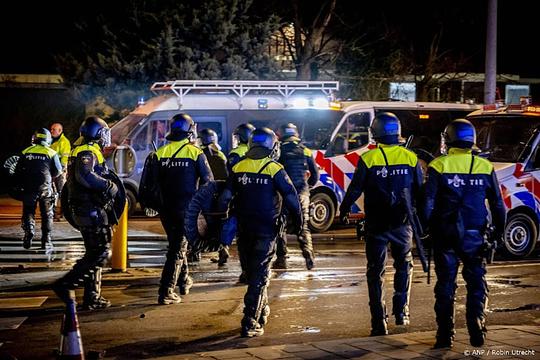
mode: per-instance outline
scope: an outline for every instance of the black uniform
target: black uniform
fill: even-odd
[[[185,212],[192,197],[199,186],[213,179],[211,170],[206,158],[201,149],[190,143],[189,138],[177,141],[173,141],[159,148],[155,153],[158,159],[157,164],[159,168],[158,182],[162,198],[162,205],[160,209],[160,218],[166,233],[169,244],[166,259],[161,276],[159,293],[160,303],[174,292],[178,280],[181,295],[187,294],[191,282],[186,255],[187,249],[187,242],[184,236],[184,220]]]
[[[201,147],[208,161],[210,167],[212,171],[214,179],[218,181],[221,180],[226,180],[228,175],[227,163],[227,159],[225,155],[213,144],[205,145]]]
[[[413,152],[399,145],[387,145],[379,144],[377,148],[364,153],[359,161],[351,183],[347,191],[340,208],[340,214],[348,213],[352,204],[364,192],[365,224],[367,233],[366,238],[367,275],[372,323],[372,335],[386,334],[387,313],[384,298],[384,278],[387,255],[387,247],[390,242],[395,271],[394,279],[393,313],[396,317],[396,324],[407,324],[409,313],[408,307],[413,266],[412,259],[412,230],[407,218],[407,209],[402,195],[404,190],[411,193],[413,199],[417,198],[422,181],[422,172],[416,156]]]
[[[242,321],[243,333],[254,328],[265,324],[269,311],[267,300],[267,288],[269,281],[270,263],[275,251],[275,243],[278,230],[278,223],[282,199],[294,220],[301,224],[301,213],[296,191],[282,165],[268,158],[268,153],[259,156],[256,150],[246,153],[246,158],[234,166],[228,180],[226,189],[221,198],[222,207],[226,207],[230,199],[234,197],[233,204],[238,220],[238,245],[241,261],[244,265],[248,284],[247,292],[244,298],[244,317]]]
[[[118,189],[117,185],[105,178],[109,171],[107,167],[100,146],[96,143],[90,142],[76,147],[72,150],[68,166],[68,173],[66,186],[68,187],[68,202],[69,210],[83,237],[85,248],[85,253],[68,273],[57,281],[54,286],[56,292],[65,302],[69,301],[65,293],[66,289],[74,289],[84,282],[83,308],[94,309],[110,306],[110,302],[101,296],[101,277],[102,269],[109,255],[111,236],[111,227],[115,220],[109,218],[106,209],[110,207]]]
[[[23,201],[22,227],[25,232],[24,242],[23,244],[26,249],[30,248],[32,239],[34,235],[36,206],[38,201],[41,215],[41,228],[42,233],[41,244],[44,249],[46,244],[50,244],[50,234],[52,230],[54,212],[53,207],[55,199],[55,193],[53,187],[53,179],[62,172],[62,167],[58,155],[54,150],[47,146],[36,144],[23,150],[15,171],[17,181],[21,183],[24,192],[22,201]]]
[[[311,233],[309,227],[310,188],[316,184],[319,178],[319,172],[310,150],[300,143],[300,139],[293,136],[285,139],[281,142],[279,162],[283,165],[293,184],[298,194],[304,220],[304,224],[299,233],[298,241],[309,270],[313,267],[313,250]],[[281,262],[284,266],[287,253],[287,242],[286,231],[278,235],[276,254],[278,263]],[[309,179],[306,175],[309,170]],[[286,217],[286,209],[284,214]]]
[[[498,234],[502,234],[505,222],[505,210],[493,166],[488,160],[472,155],[470,149],[451,148],[448,155],[437,158],[429,164],[427,182],[425,188],[425,197],[424,218],[430,224],[437,278],[435,289],[435,309],[438,328],[437,337],[439,341],[451,341],[454,334],[454,307],[457,273],[460,261],[464,264],[462,274],[467,286],[466,317],[469,334],[483,341],[485,331],[485,310],[488,290],[485,278],[485,260],[482,255],[488,213],[485,204],[487,198],[491,210],[492,220]]]

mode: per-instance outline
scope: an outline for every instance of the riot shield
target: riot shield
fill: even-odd
[[[2,167],[2,173],[7,182],[7,191],[9,196],[16,200],[21,201],[23,196],[24,190],[21,185],[19,181],[17,181],[15,174],[15,170],[20,157],[19,155],[14,155],[6,159]]]
[[[110,226],[118,224],[119,219],[124,211],[126,202],[126,195],[125,188],[122,182],[115,172],[109,169],[107,173],[100,175],[104,178],[113,182],[118,187],[118,191],[111,204],[105,207]],[[75,217],[73,213],[73,209],[69,203],[69,187],[66,183],[62,191],[61,198],[61,204],[67,204],[63,210],[65,219],[67,220],[70,225],[77,229],[79,228],[78,224],[74,221]]]

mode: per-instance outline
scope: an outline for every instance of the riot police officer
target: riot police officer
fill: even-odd
[[[239,255],[244,265],[248,284],[247,292],[244,298],[244,316],[241,323],[242,328],[241,335],[245,337],[261,336],[264,332],[264,328],[270,311],[267,299],[267,287],[269,283],[270,269],[270,263],[275,251],[276,238],[278,231],[282,199],[290,214],[298,224],[302,224],[302,216],[296,191],[282,165],[273,160],[279,145],[276,136],[273,131],[267,128],[263,128],[252,131],[249,142],[249,148],[245,159],[236,164],[233,168],[225,189],[220,199],[223,209],[234,197],[234,207],[238,221],[238,241]]]
[[[487,160],[473,154],[471,149],[477,139],[474,127],[468,120],[458,119],[448,125],[443,133],[442,148],[448,148],[447,154],[437,158],[429,164],[425,189],[424,219],[429,223],[432,240],[437,281],[435,287],[435,310],[438,327],[435,348],[451,347],[454,336],[454,306],[457,274],[459,263],[463,263],[462,275],[467,285],[466,318],[471,346],[482,346],[486,335],[485,320],[485,308],[487,304],[486,262],[483,256],[485,245],[484,234],[486,230],[488,213],[484,201],[488,200],[495,232],[495,239],[499,239],[503,233],[506,215],[493,165]]]
[[[401,127],[400,120],[392,113],[387,112],[376,115],[370,128],[371,134],[378,146],[362,155],[340,208],[340,217],[345,221],[353,203],[364,193],[367,270],[367,277],[372,330],[370,335],[375,336],[387,334],[387,318],[384,291],[384,277],[387,258],[387,247],[389,242],[396,272],[394,278],[393,313],[397,325],[409,325],[409,311],[408,307],[413,266],[412,247],[412,230],[406,207],[414,205],[406,203],[412,199],[418,199],[422,178],[422,172],[416,155],[400,145]],[[408,196],[404,196],[404,192],[408,192]]]
[[[52,139],[51,148],[57,152],[62,166],[62,173],[54,179],[54,183],[56,192],[56,197],[54,209],[54,220],[61,220],[61,212],[58,206],[61,193],[66,181],[68,160],[71,152],[71,143],[64,134],[62,124],[58,123],[53,123],[50,128]]]
[[[213,179],[211,170],[203,151],[190,142],[195,138],[196,127],[193,120],[189,115],[181,113],[173,116],[170,121],[170,132],[165,136],[169,143],[162,146],[156,152],[158,171],[158,182],[161,195],[162,206],[159,210],[160,214],[160,219],[167,235],[169,245],[164,266],[162,271],[159,290],[158,303],[164,305],[175,304],[181,302],[180,296],[175,293],[175,288],[178,283],[180,295],[187,295],[192,285],[192,280],[189,274],[187,255],[187,242],[184,236],[184,218],[186,209],[193,195],[199,186]]]
[[[227,160],[229,172],[236,163],[245,158],[246,154],[248,150],[248,144],[249,138],[251,134],[256,128],[251,124],[247,123],[239,125],[233,132],[232,135],[232,145],[233,149],[229,152]]]
[[[24,191],[22,200],[23,202],[22,229],[24,230],[23,247],[28,250],[31,247],[34,236],[36,204],[39,203],[41,218],[41,249],[52,248],[51,234],[53,223],[53,207],[55,199],[53,185],[54,178],[58,176],[62,171],[62,167],[57,152],[50,148],[52,139],[50,133],[47,129],[43,128],[36,131],[31,139],[33,145],[23,150],[15,171],[15,175],[18,182],[20,182]]]
[[[70,218],[80,231],[84,241],[85,253],[67,274],[54,283],[53,288],[57,295],[65,302],[74,301],[74,289],[84,282],[83,309],[92,310],[105,308],[111,305],[110,301],[101,295],[101,288],[102,268],[107,260],[109,255],[111,236],[111,228],[117,221],[113,208],[117,193],[124,193],[121,182],[116,182],[110,177],[112,173],[107,166],[102,152],[103,148],[110,145],[110,130],[106,122],[97,116],[90,116],[84,120],[80,128],[80,135],[82,143],[73,149],[68,163],[67,190],[67,209],[63,209],[66,218]],[[125,198],[120,200],[125,202]]]
[[[249,137],[256,128],[250,123],[240,124],[240,125],[236,127],[232,134],[232,149],[229,153],[227,159],[227,163],[229,174],[232,170],[233,166],[245,158],[248,148]],[[240,263],[242,271],[239,277],[238,282],[244,284],[247,282],[245,270],[245,267],[242,261],[242,258],[240,258]],[[234,210],[229,211],[229,217],[234,217]]]
[[[308,225],[310,201],[310,194],[309,189],[316,184],[319,178],[319,172],[312,155],[311,151],[302,144],[296,125],[289,123],[281,125],[278,133],[280,140],[280,154],[279,161],[284,167],[287,173],[291,179],[298,194],[302,210],[304,221],[304,227],[299,231],[298,242],[308,270],[311,270],[314,266],[314,256],[311,233]],[[277,238],[276,260],[274,263],[274,268],[287,268],[287,235],[285,230]],[[286,218],[286,210],[284,215]]]

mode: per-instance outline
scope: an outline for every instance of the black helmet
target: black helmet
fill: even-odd
[[[283,140],[291,137],[295,137],[299,139],[299,134],[298,129],[296,125],[292,123],[288,123],[286,124],[282,124],[279,128],[279,129],[278,133],[281,140]]]
[[[97,116],[90,116],[84,120],[80,128],[80,136],[83,137],[86,143],[91,142],[97,142],[100,146],[104,147],[109,146],[111,142],[110,135],[110,130],[106,122],[102,119]]]
[[[273,150],[277,142],[277,137],[273,130],[266,127],[262,127],[257,129],[252,132],[249,141],[249,150],[256,147],[260,147],[265,148],[269,150]]]
[[[52,138],[51,134],[49,130],[45,128],[42,128],[35,131],[32,137],[32,143],[35,144],[39,144],[45,146],[50,146],[52,142]]]
[[[399,120],[397,116],[390,112],[384,112],[376,115],[370,127],[371,134],[374,139],[378,142],[389,144],[393,144],[398,142],[401,135],[401,125]]]
[[[465,148],[471,148],[475,144],[476,140],[476,134],[475,129],[472,123],[465,119],[456,119],[447,125],[443,133],[443,140],[444,144],[454,147]]]
[[[214,130],[210,129],[203,129],[197,133],[200,135],[198,136],[201,140],[202,145],[207,146],[211,144],[213,144],[217,145],[218,143],[218,136],[216,132]]]
[[[246,123],[247,124],[242,124],[237,127],[233,132],[232,135],[237,137],[238,138],[238,142],[241,143],[247,144],[249,142],[250,136],[255,129],[255,128],[252,124]]]
[[[180,113],[173,116],[170,120],[170,132],[166,135],[166,139],[175,141],[183,139],[195,133],[195,123],[189,115],[184,113]]]

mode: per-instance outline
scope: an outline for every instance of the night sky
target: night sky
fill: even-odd
[[[73,2],[61,6],[60,2],[42,1],[34,4],[24,1],[19,1],[2,10],[2,21],[0,21],[0,33],[2,48],[0,59],[0,73],[56,73],[53,54],[67,52],[78,45],[78,40],[75,36],[74,23],[79,19],[96,16],[102,12],[118,12],[119,2],[96,0],[91,2],[87,1]],[[522,77],[540,77],[540,62],[536,54],[538,46],[538,24],[540,17],[533,6],[538,2],[533,0],[518,1],[499,0],[498,35],[498,73],[518,74]],[[450,3],[457,7],[470,7],[471,21],[460,23],[463,19],[448,19],[455,25],[449,28],[452,33],[452,46],[463,47],[464,51],[476,53],[476,61],[481,62],[479,66],[483,70],[483,58],[485,39],[485,16],[487,0],[456,0]],[[422,6],[423,1],[395,1],[396,6],[392,6],[393,1],[385,1],[380,11],[388,11],[388,17],[410,31],[411,37],[423,30],[422,26],[429,21],[430,16]],[[358,16],[366,16],[376,4],[365,4],[361,1],[355,1]]]

